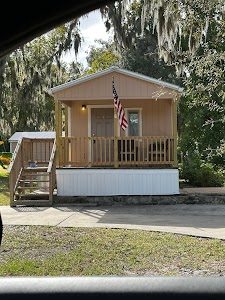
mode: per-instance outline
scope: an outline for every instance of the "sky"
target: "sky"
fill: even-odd
[[[80,18],[80,23],[81,23],[80,27],[81,35],[82,35],[84,40],[81,45],[81,47],[78,52],[77,61],[84,64],[84,67],[87,67],[87,63],[86,59],[87,53],[84,52],[87,51],[89,46],[95,44],[94,40],[97,39],[108,40],[109,36],[109,33],[107,33],[100,12],[96,10],[89,13],[88,17],[84,17]],[[73,50],[69,51],[64,58],[65,62],[70,62],[74,60],[74,52]]]

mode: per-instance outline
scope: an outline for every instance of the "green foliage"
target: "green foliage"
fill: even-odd
[[[12,153],[8,152],[0,152],[0,159],[4,164],[9,165],[11,161],[12,155]]]
[[[55,121],[54,104],[54,99],[48,94],[48,90],[53,86],[67,82],[70,78],[65,63],[61,63],[63,54],[74,46],[76,55],[81,41],[79,33],[77,19],[58,27],[26,44],[9,55],[5,60],[0,72],[0,130],[2,134],[9,136],[17,131],[31,131],[54,130]]]
[[[73,61],[69,64],[67,72],[69,76],[69,81],[75,80],[82,76],[84,73],[84,68],[83,64]]]
[[[120,66],[126,69],[155,78],[178,84],[178,79],[175,71],[175,67],[167,65],[163,60],[159,58],[157,33],[153,31],[153,25],[152,18],[148,18],[144,23],[144,30],[141,17],[144,6],[143,1],[134,1],[122,11],[123,4],[120,2],[116,2],[105,7],[101,10],[103,15],[106,17],[108,28],[113,30],[115,43],[120,54]]]
[[[206,40],[202,43],[197,52],[188,66],[188,75],[184,81],[185,89],[179,105],[178,120],[179,145],[183,154],[187,151],[194,151],[197,145],[198,150],[202,155],[203,159],[219,166],[224,165],[225,117],[224,119],[225,103],[225,89],[224,84],[225,76],[224,71],[225,57],[224,53],[225,43],[221,36],[222,32],[225,33],[225,22],[219,18],[215,18],[209,25],[208,32]]]
[[[198,154],[192,154],[185,158],[183,162],[180,167],[180,176],[184,179],[188,181],[191,186],[198,187],[220,187],[224,186],[224,181],[225,179],[223,170],[215,167],[212,163],[204,162],[206,161],[202,160]]]
[[[183,73],[191,60],[202,43],[204,43],[208,33],[209,24],[210,24],[216,20],[224,18],[224,2],[220,0],[185,0],[179,1],[175,0],[165,1],[154,1],[144,0],[143,3],[142,24],[147,20],[153,18],[154,31],[157,31],[160,57],[163,57],[166,62],[170,62],[175,64],[177,72]],[[123,6],[125,8],[127,0],[126,0]],[[217,29],[221,29],[219,25]]]
[[[0,152],[0,155],[9,159],[13,158],[12,157],[12,153],[10,152]]]
[[[90,74],[95,73],[115,65],[118,65],[119,59],[119,55],[116,50],[115,47],[115,43],[109,40],[108,42],[102,41],[101,39],[95,41],[100,45],[98,46],[91,46],[89,49],[87,59],[89,69],[85,73]]]
[[[142,5],[142,3],[138,1],[129,1],[129,6],[127,1],[116,1],[113,3],[111,3],[99,9],[101,10],[102,16],[106,19],[105,24],[107,31],[113,30],[113,38],[116,44],[118,52],[122,50],[120,49],[133,48],[135,43],[136,36],[140,34],[141,30],[141,24],[140,20]]]
[[[0,164],[0,206],[3,205],[9,205],[10,200],[9,189],[9,172],[8,174],[7,169],[8,165],[5,165],[6,169],[3,169]]]
[[[176,75],[174,67],[167,65],[164,61],[159,59],[157,52],[157,45],[155,49],[152,49],[152,39],[150,39],[148,35],[144,37],[140,37],[136,43],[136,47],[131,49],[127,48],[122,51],[123,55],[121,57],[121,66],[126,69],[158,79],[160,79],[172,83],[177,84],[181,84],[180,79]]]

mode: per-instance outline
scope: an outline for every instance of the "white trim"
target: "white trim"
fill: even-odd
[[[131,111],[138,111],[139,117],[139,136],[142,136],[142,114],[143,108],[124,108],[126,119],[127,117],[127,119],[129,123],[128,112]],[[125,130],[125,136],[128,136],[128,132],[129,130],[127,127]]]

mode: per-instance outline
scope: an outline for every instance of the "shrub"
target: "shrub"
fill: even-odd
[[[5,164],[10,164],[10,159],[6,157],[2,156],[0,156],[0,160]]]
[[[217,168],[211,163],[204,162],[199,156],[198,156],[190,158],[190,156],[187,160],[186,158],[183,163],[180,167],[180,174],[183,179],[187,180],[190,184],[191,185],[197,187],[222,187],[224,184],[224,171],[221,169]]]

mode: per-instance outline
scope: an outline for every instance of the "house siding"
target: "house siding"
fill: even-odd
[[[174,97],[174,91],[171,89],[155,83],[150,83],[146,81],[122,74],[116,72],[112,72],[112,73],[87,81],[65,89],[55,93],[54,96],[57,100],[65,101],[66,100],[89,100],[112,99],[112,76],[114,76],[114,80],[116,89],[120,99],[135,99],[140,97],[143,99],[165,99]]]
[[[134,100],[129,100],[129,99],[121,101],[124,108],[142,108],[142,136],[149,136],[166,135],[164,136],[172,135],[172,121],[171,117],[172,111],[171,99],[165,99],[157,101],[155,100],[139,100],[141,99]],[[71,129],[71,136],[82,137],[88,137],[88,109],[81,111],[82,101],[74,101],[71,107],[71,117],[69,125]],[[109,101],[87,101],[84,103],[88,106],[89,105],[107,105],[112,106],[113,98]],[[122,135],[125,133],[121,130],[120,134]]]

